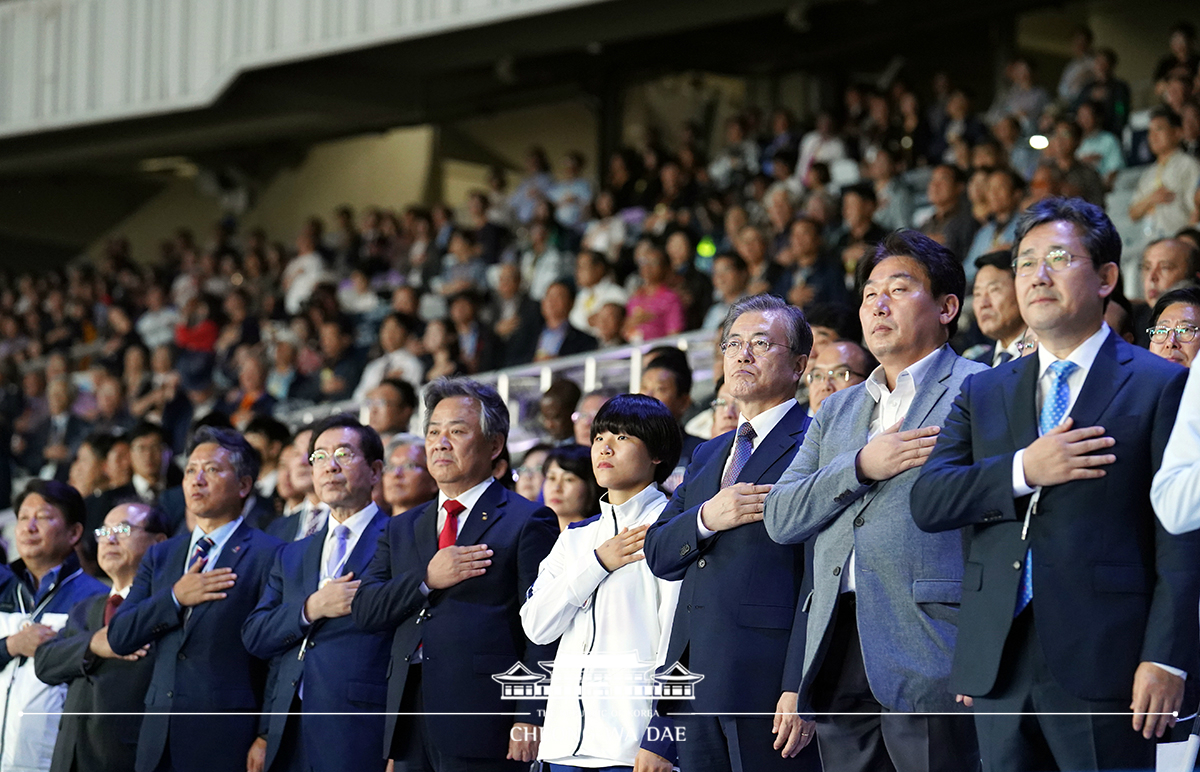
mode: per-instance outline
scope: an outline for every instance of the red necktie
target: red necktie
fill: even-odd
[[[443,507],[446,512],[446,518],[442,528],[439,534],[438,545],[439,550],[454,545],[457,539],[458,531],[458,515],[465,510],[465,506],[455,500],[451,499],[446,501]]]
[[[124,600],[122,596],[114,594],[108,597],[104,609],[104,626],[108,626],[117,609]]]

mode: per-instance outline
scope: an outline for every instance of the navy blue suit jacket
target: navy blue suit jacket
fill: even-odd
[[[993,690],[1011,625],[1027,548],[1033,552],[1033,607],[1043,653],[1053,677],[1072,694],[1087,700],[1128,700],[1136,667],[1142,660],[1166,664],[1194,674],[1200,666],[1197,609],[1200,575],[1196,557],[1200,536],[1172,537],[1159,525],[1148,495],[1173,424],[1188,371],[1110,334],[1101,347],[1070,413],[1076,428],[1102,426],[1116,444],[1103,452],[1117,456],[1102,478],[1070,482],[1044,488],[1026,540],[1020,538],[1030,496],[1013,499],[1012,468],[1014,454],[1037,439],[1036,391],[1039,362],[1037,355],[1014,360],[967,379],[912,490],[912,512],[917,525],[928,532],[963,528],[966,546],[956,651],[951,676],[952,691],[978,697]]]
[[[554,511],[524,499],[495,481],[473,507],[457,539],[457,545],[485,544],[494,551],[487,573],[425,596],[420,590],[430,561],[437,551],[437,499],[390,519],[353,603],[352,619],[365,631],[394,633],[389,670],[387,712],[398,712],[410,663],[418,645],[423,643],[422,695],[425,712],[527,712],[531,715],[427,716],[424,722],[431,742],[445,756],[503,759],[507,753],[510,729],[515,722],[542,724],[538,711],[545,702],[502,700],[502,688],[490,676],[503,673],[520,661],[533,672],[541,672],[537,662],[553,660],[557,645],[537,646],[526,641],[518,612],[543,560],[560,534]],[[385,755],[389,752],[397,717],[387,716],[383,749]]]
[[[144,556],[129,595],[109,623],[109,644],[117,654],[129,654],[152,642],[157,649],[153,675],[145,699],[147,713],[142,722],[137,755],[137,772],[153,772],[169,748],[172,767],[178,772],[207,772],[211,770],[244,768],[247,751],[257,735],[258,716],[185,716],[192,712],[260,712],[267,670],[266,663],[246,651],[241,641],[241,627],[261,595],[281,542],[243,522],[225,542],[214,568],[232,568],[238,579],[224,599],[198,604],[185,622],[184,610],[177,607],[172,595],[173,584],[183,575],[191,535],[185,531],[167,541],[151,547]]]
[[[805,565],[812,563],[804,545],[778,545],[770,539],[762,521],[721,532],[700,542],[696,524],[699,507],[719,492],[723,470],[736,434],[733,430],[699,446],[683,480],[657,522],[648,530],[644,550],[650,571],[663,579],[683,581],[665,662],[667,666],[683,660],[690,671],[706,676],[696,687],[692,708],[697,712],[728,713],[773,711],[783,691],[799,691],[804,655],[806,616],[799,608],[812,583]],[[739,483],[774,484],[790,464],[810,422],[805,406],[795,405],[760,443],[738,477]]]
[[[261,599],[242,627],[242,640],[250,653],[264,660],[275,660],[274,688],[268,707],[270,714],[265,769],[269,771],[282,743],[289,712],[303,678],[303,712],[347,713],[366,712],[380,715],[323,715],[302,721],[300,735],[313,769],[383,770],[384,764],[378,753],[384,730],[388,660],[392,636],[384,632],[362,632],[349,616],[319,620],[311,626],[302,626],[301,612],[308,597],[319,589],[322,552],[329,524],[312,536],[286,545],[278,553]],[[375,506],[375,513],[346,561],[343,573],[351,573],[360,580],[374,555],[379,539],[390,518]],[[303,660],[299,655],[307,635]]]

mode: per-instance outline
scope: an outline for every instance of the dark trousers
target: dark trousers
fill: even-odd
[[[424,715],[399,716],[394,734],[390,756],[396,763],[396,768],[400,770],[402,761],[406,772],[527,772],[531,763],[497,759],[482,759],[461,757],[444,754],[429,741],[428,733],[424,729]],[[400,713],[420,714],[423,710],[422,683],[422,665],[410,665],[400,706]]]
[[[1031,605],[1015,620],[1006,642],[995,687],[988,696],[975,698],[975,717],[984,772],[1088,772],[1096,770],[1153,770],[1155,763],[1155,744],[1132,730],[1128,699],[1105,701],[1084,700],[1069,693],[1055,680],[1049,669],[1038,636]],[[995,715],[999,713],[1021,713],[1027,715]],[[1048,715],[1078,712],[1083,715]],[[1099,713],[1117,713],[1121,715],[1095,715]]]
[[[772,747],[776,736],[772,733],[773,717],[715,716],[678,713],[673,716],[677,728],[683,732],[676,737],[680,771],[686,772],[804,772],[820,772],[821,766],[815,744],[811,742],[796,757],[785,759]]]
[[[830,772],[973,772],[979,767],[977,746],[971,715],[930,716],[914,715],[890,711],[875,699],[867,680],[858,630],[855,594],[845,593],[839,597],[828,647],[812,686],[811,703],[817,714],[817,740],[824,769]]]
[[[279,749],[271,768],[271,772],[311,772],[312,768],[308,760],[301,727],[302,702],[297,695],[293,700],[289,710],[290,714],[287,718]]]

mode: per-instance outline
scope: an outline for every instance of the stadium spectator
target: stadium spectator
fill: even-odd
[[[597,412],[603,405],[617,394],[616,390],[608,388],[600,388],[587,393],[581,396],[571,417],[572,422],[574,439],[576,444],[587,446],[591,444],[591,426]]]
[[[1082,139],[1082,128],[1074,121],[1063,116],[1054,121],[1054,131],[1045,155],[1061,172],[1064,177],[1062,195],[1069,197],[1077,197],[1099,206],[1104,204],[1105,184],[1098,171],[1090,165],[1086,164],[1077,158]]]
[[[1150,121],[1148,139],[1150,148],[1155,157],[1155,163],[1143,172],[1138,182],[1129,211],[1130,218],[1136,222],[1142,222],[1143,235],[1153,238],[1172,236],[1191,222],[1196,207],[1194,196],[1200,177],[1200,161],[1183,153],[1179,147],[1181,135],[1181,121],[1178,115],[1169,110],[1159,108],[1154,111]]]
[[[661,357],[648,363],[643,371],[639,392],[644,395],[654,397],[667,406],[681,426],[685,415],[691,406],[692,373],[685,360],[680,362]],[[679,464],[686,465],[690,460],[693,452],[705,439],[684,433],[682,437],[683,444]]]
[[[1075,119],[1082,132],[1083,136],[1076,154],[1080,160],[1091,165],[1098,171],[1108,188],[1112,186],[1116,173],[1125,167],[1124,155],[1118,138],[1104,127],[1102,113],[1103,109],[1098,102],[1085,101],[1076,110]]]
[[[260,497],[277,505],[283,494],[277,491],[280,476],[285,474],[282,464],[282,451],[289,443],[292,436],[284,424],[268,416],[257,416],[250,421],[243,431],[245,438],[260,455],[260,469],[259,476],[255,484],[255,492]],[[264,529],[266,524],[260,524]]]
[[[382,321],[379,327],[379,341],[380,355],[365,366],[354,393],[354,399],[360,402],[366,398],[368,393],[388,377],[398,377],[412,384],[421,384],[424,380],[424,368],[419,359],[406,348],[415,334],[418,321],[407,315],[393,312],[387,315]]]
[[[573,326],[568,319],[575,302],[574,292],[567,281],[555,281],[547,289],[541,303],[542,328],[537,338],[534,361],[538,361],[587,352],[593,350],[598,346],[596,339]]]
[[[826,398],[834,393],[863,382],[877,366],[873,356],[857,343],[850,341],[834,341],[822,346],[819,354],[811,359],[805,377],[808,388],[808,415],[815,415]]]
[[[700,329],[715,330],[720,327],[730,306],[745,296],[749,277],[747,266],[739,255],[731,253],[721,253],[714,258],[712,266],[712,278],[715,300],[706,313]]]
[[[992,367],[996,367],[1021,356],[1020,344],[1027,330],[1018,305],[1012,267],[1012,256],[1009,250],[985,254],[975,261],[976,272],[973,292],[974,312],[980,332],[992,342],[980,345],[963,353],[965,357]]]
[[[927,187],[927,196],[934,209],[933,213],[919,229],[926,235],[945,246],[961,258],[965,259],[979,226],[973,217],[964,196],[966,179],[964,173],[954,165],[940,164],[933,168]]]
[[[550,451],[543,467],[544,480],[541,499],[556,515],[560,531],[565,531],[574,523],[590,518],[600,510],[602,489],[598,484],[592,467],[591,454],[591,439],[586,445],[574,444],[557,447]]]
[[[561,252],[551,241],[549,229],[545,223],[535,222],[529,228],[529,245],[522,255],[520,262],[523,283],[527,286],[530,297],[536,301],[541,301],[550,285],[556,281],[572,279],[574,272],[574,261],[569,253]]]
[[[975,271],[975,260],[985,254],[1010,247],[1014,244],[1017,214],[1027,186],[1024,180],[1016,173],[1007,169],[996,169],[988,174],[986,192],[988,211],[987,221],[979,228],[964,259],[968,283],[973,282]]]
[[[1173,289],[1200,284],[1200,250],[1185,240],[1177,238],[1163,238],[1153,242],[1144,249],[1141,267],[1143,295],[1147,304],[1153,306],[1162,294]]]
[[[898,175],[900,158],[898,150],[880,149],[867,165],[867,176],[874,185],[877,202],[877,207],[874,219],[882,227],[887,230],[911,227],[913,223],[914,203],[913,193],[905,181]]]
[[[387,446],[386,453],[387,464],[383,470],[384,497],[392,515],[398,515],[432,499],[437,495],[437,485],[429,473],[425,446],[422,438],[414,434],[402,433],[394,436]]]
[[[624,325],[624,338],[637,342],[654,339],[682,332],[685,328],[685,312],[683,303],[677,292],[669,286],[670,263],[662,248],[648,240],[643,240],[641,253],[637,259],[639,276],[642,283],[631,295],[626,306],[626,317]],[[761,259],[765,261],[765,250]]]
[[[1156,355],[1190,368],[1200,353],[1200,340],[1197,336],[1200,331],[1200,288],[1192,286],[1186,288],[1168,291],[1158,298],[1155,304],[1147,333],[1150,339],[1149,350]]]
[[[1046,91],[1033,83],[1033,65],[1031,61],[1021,56],[1012,60],[1006,67],[1005,76],[1009,84],[1007,89],[997,94],[994,102],[988,113],[988,122],[993,123],[1007,114],[1018,118],[1027,131],[1037,128],[1038,122],[1046,108],[1050,103],[1050,98]]]
[[[577,289],[575,300],[568,319],[572,326],[583,332],[594,336],[596,330],[592,324],[592,317],[607,303],[618,303],[623,306],[628,300],[628,293],[610,278],[610,267],[604,254],[594,251],[585,250],[578,253],[576,264],[575,283]]]
[[[787,250],[787,260],[792,267],[790,288],[786,297],[790,303],[805,309],[814,303],[843,303],[848,297],[841,268],[825,251],[819,224],[810,218],[800,216],[790,223]]]

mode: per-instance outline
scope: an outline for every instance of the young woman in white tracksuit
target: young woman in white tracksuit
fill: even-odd
[[[591,459],[597,482],[608,491],[601,500],[601,515],[569,525],[543,563],[520,614],[525,632],[533,643],[544,644],[560,639],[552,673],[539,757],[550,770],[638,769],[653,772],[671,770],[670,732],[654,714],[654,700],[649,691],[654,670],[666,649],[680,584],[656,578],[648,569],[641,551],[646,531],[669,502],[658,486],[675,468],[681,449],[681,432],[673,416],[658,400],[640,395],[621,395],[604,404],[592,423]]]

